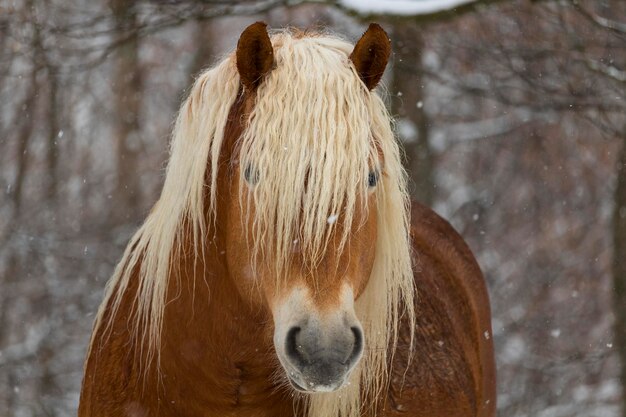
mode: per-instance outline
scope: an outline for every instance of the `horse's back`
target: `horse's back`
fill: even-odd
[[[413,203],[411,217],[411,235],[415,259],[414,272],[417,295],[415,303],[416,311],[416,323],[413,356],[407,369],[410,335],[408,322],[403,322],[393,366],[391,388],[383,416],[408,415],[419,417],[495,417],[495,369],[488,294],[482,274],[469,248],[456,231],[444,220],[427,207]]]

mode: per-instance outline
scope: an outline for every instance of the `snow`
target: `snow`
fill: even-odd
[[[417,141],[418,134],[417,129],[414,123],[408,119],[402,118],[397,121],[397,130],[400,137],[403,142],[408,143],[413,143]]]
[[[414,15],[434,13],[455,8],[455,7],[473,2],[473,0],[340,0],[340,4],[344,6],[355,10],[362,13],[401,15]]]
[[[504,363],[513,363],[517,362],[528,353],[526,343],[521,336],[517,335],[511,335],[506,341],[503,348],[500,354],[500,360]]]

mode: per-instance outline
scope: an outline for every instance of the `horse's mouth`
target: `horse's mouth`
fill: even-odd
[[[288,379],[293,388],[299,392],[304,393],[312,394],[317,393],[332,392],[338,390],[345,384],[341,383],[335,386],[335,384],[329,385],[323,385],[315,384],[311,383],[311,388],[307,388],[290,376],[288,376]]]
[[[294,388],[298,391],[303,392],[312,392],[303,387],[292,378],[290,377],[288,377],[288,379],[293,388]]]

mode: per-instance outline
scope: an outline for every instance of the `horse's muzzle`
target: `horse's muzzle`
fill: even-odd
[[[361,357],[363,350],[363,333],[358,322],[350,323],[348,319],[344,317],[340,324],[329,327],[323,326],[316,320],[308,320],[290,328],[286,334],[284,352],[286,357],[284,363],[289,381],[297,390],[307,392],[330,392],[341,388],[346,382],[352,370]]]

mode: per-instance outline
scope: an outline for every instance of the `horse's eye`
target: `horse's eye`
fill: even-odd
[[[377,171],[370,171],[368,175],[368,186],[371,188],[375,187],[377,184],[379,180],[379,172]]]
[[[248,164],[245,169],[244,172],[244,177],[247,182],[251,185],[255,185],[259,182],[259,178],[260,176],[259,172],[255,167],[250,164]]]

